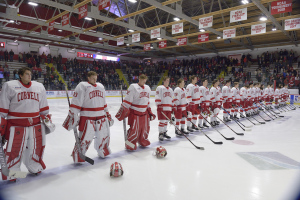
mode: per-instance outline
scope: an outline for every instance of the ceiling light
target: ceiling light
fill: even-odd
[[[161,40],[163,38],[157,38],[157,40]]]
[[[136,3],[138,1],[134,0],[127,0],[132,3]]]
[[[38,6],[38,4],[34,2],[29,2],[27,3],[33,6]]]
[[[14,23],[14,20],[9,20],[9,23]]]
[[[131,29],[127,30],[130,32],[134,32],[135,31]]]
[[[178,21],[181,20],[177,17],[174,17],[173,19],[174,21]]]
[[[128,46],[129,46],[129,44],[125,44]]]
[[[93,18],[87,17],[85,17],[85,20],[91,21],[92,19]]]
[[[13,41],[15,42],[19,41],[17,40],[17,39]]]
[[[75,49],[76,48],[72,48],[73,52]]]
[[[268,19],[264,16],[263,16],[261,17],[260,18],[261,21],[266,21]]]
[[[100,40],[102,40],[101,36],[99,39]]]
[[[217,39],[221,39],[220,35],[219,37],[218,35]]]
[[[60,29],[57,31],[62,32],[62,30]]]
[[[48,44],[44,45],[47,47],[50,45]]]
[[[278,29],[274,26],[272,29],[272,31],[276,31]]]
[[[150,48],[153,49],[152,45]]]
[[[242,0],[243,5],[244,4],[248,4],[250,2],[247,0]]]
[[[200,32],[205,32],[205,30],[204,29],[200,29]]]

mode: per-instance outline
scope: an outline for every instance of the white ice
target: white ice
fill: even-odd
[[[126,199],[134,200],[138,199],[147,200],[158,199],[171,200],[194,199],[217,200],[221,199],[236,200],[252,200],[261,199],[265,200],[292,199],[295,190],[300,188],[299,182],[300,178],[299,172],[300,166],[294,166],[294,169],[283,169],[261,170],[248,162],[236,153],[245,152],[278,152],[300,163],[300,109],[282,113],[286,117],[261,125],[253,126],[252,131],[246,131],[244,136],[239,136],[223,125],[218,126],[219,131],[227,137],[236,137],[233,141],[226,140],[210,127],[204,132],[215,141],[222,141],[223,145],[215,145],[200,132],[187,136],[196,145],[206,148],[198,151],[185,137],[179,138],[175,136],[174,127],[169,124],[168,133],[173,138],[169,141],[158,142],[158,120],[151,122],[151,129],[149,137],[151,144],[148,148],[139,148],[134,152],[127,152],[124,147],[124,135],[122,123],[115,119],[115,123],[111,130],[111,141],[110,146],[113,153],[104,159],[98,158],[92,144],[86,155],[95,160],[95,165],[88,164],[74,165],[71,155],[74,144],[74,136],[72,131],[69,132],[62,128],[62,124],[68,112],[68,104],[66,99],[49,99],[50,112],[53,116],[53,121],[56,125],[56,131],[48,135],[44,157],[44,161],[47,166],[46,170],[37,176],[28,175],[26,179],[18,179],[16,183],[0,182],[5,194],[13,199],[42,200],[62,199],[66,200],[101,199],[107,200]],[[118,178],[110,178],[109,173],[110,165],[116,161],[123,165],[124,175]],[[120,97],[107,97],[109,112],[114,116],[120,105]],[[152,154],[156,147],[162,145],[167,149],[168,155],[163,159],[158,159]],[[244,132],[234,122],[228,124],[238,132]],[[253,145],[240,145],[238,140],[251,141]],[[156,113],[154,98],[150,98],[152,110]],[[249,121],[243,119],[242,122],[246,125],[251,125]],[[27,171],[23,164],[22,170]]]

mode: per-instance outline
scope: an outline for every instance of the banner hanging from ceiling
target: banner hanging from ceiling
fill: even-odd
[[[199,21],[199,29],[203,28],[212,27],[213,23],[213,16],[209,16],[209,17],[200,18]]]
[[[78,18],[79,20],[87,16],[88,13],[87,4],[86,5],[79,7],[78,10],[79,14],[78,12]]]
[[[271,15],[279,14],[281,13],[292,12],[292,0],[281,0],[273,2],[271,4]]]
[[[298,29],[300,28],[300,18],[295,18],[293,19],[289,19],[285,20],[285,30]]]
[[[49,22],[48,30],[48,34],[49,33],[54,30],[54,25],[55,21],[51,21],[53,22]]]
[[[99,2],[98,7],[99,11],[106,8],[110,6],[110,0],[99,0]]]
[[[61,17],[61,22],[62,26],[68,25],[69,23],[69,13],[66,14]]]
[[[205,33],[203,34],[199,34],[198,37],[198,43],[209,41],[209,33]]]
[[[236,36],[236,29],[234,28],[235,29],[231,29],[223,30],[223,39],[232,38]]]
[[[180,24],[173,24],[172,27],[172,34],[176,34],[184,32],[183,31],[183,23],[178,23]]]
[[[182,37],[184,38],[178,38],[177,41],[177,46],[187,45],[187,37]]]
[[[251,27],[251,35],[259,34],[264,33],[266,33],[266,23],[261,23],[263,24],[259,24],[253,25]]]
[[[132,40],[133,44],[135,42],[140,42],[140,33],[134,33],[136,34],[132,34]]]
[[[117,46],[124,45],[124,37],[120,37],[118,38],[117,39]]]
[[[235,22],[246,20],[247,20],[247,8],[242,8],[244,9],[235,10],[230,12],[230,23]]]
[[[167,46],[167,42],[165,41],[160,41],[159,43],[159,47],[160,49],[168,47]]]
[[[151,30],[151,39],[158,38],[160,37],[160,28],[155,29]]]
[[[149,44],[144,44],[144,51],[149,51],[151,48],[151,44],[147,43]]]

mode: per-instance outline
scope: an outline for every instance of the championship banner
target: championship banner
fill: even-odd
[[[69,13],[66,14],[61,17],[61,22],[62,26],[68,25],[69,23]]]
[[[183,31],[183,23],[178,23],[180,24],[176,24],[172,25],[172,34],[182,33]]]
[[[49,22],[48,30],[48,34],[49,33],[54,30],[54,26],[55,20],[51,22]]]
[[[236,36],[236,29],[234,28],[235,29],[231,29],[223,30],[223,39],[231,38]]]
[[[273,2],[271,4],[271,15],[279,14],[281,13],[292,12],[292,0],[281,0]]]
[[[168,47],[167,46],[167,42],[165,41],[160,41],[159,43],[159,47],[160,49]]]
[[[79,14],[78,12],[78,18],[79,20],[87,16],[88,13],[87,4],[86,5],[79,7],[78,10]]]
[[[117,39],[117,46],[124,45],[124,37],[120,37],[118,38]]]
[[[184,38],[178,38],[177,41],[177,46],[180,46],[188,44],[187,43],[187,37],[182,37]]]
[[[293,19],[289,19],[285,20],[285,30],[298,29],[300,28],[300,18],[295,18]]]
[[[259,24],[253,25],[251,27],[251,35],[259,34],[264,33],[266,33],[266,23],[261,23],[263,24]]]
[[[209,41],[209,33],[205,33],[203,34],[199,34],[198,37],[198,43]]]
[[[160,37],[160,28],[155,29],[151,30],[151,39]]]
[[[99,4],[98,5],[99,11],[106,8],[110,6],[110,0],[99,0]]]
[[[200,18],[199,21],[199,29],[203,28],[212,27],[213,21],[213,16],[209,16],[209,17]]]
[[[230,23],[235,22],[246,20],[247,20],[247,8],[242,8],[244,9],[235,10],[230,12]]]
[[[147,51],[151,49],[151,44],[150,43],[148,44],[144,44],[144,51]]]
[[[135,33],[137,34],[132,34],[132,40],[133,44],[135,42],[140,42],[140,33]]]

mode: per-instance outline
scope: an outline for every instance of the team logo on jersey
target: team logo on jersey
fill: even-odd
[[[18,101],[19,103],[22,99],[23,100],[29,99],[34,100],[39,102],[39,94],[34,92],[20,92],[19,94],[18,92],[17,99],[18,97]]]
[[[165,97],[170,96],[168,97],[172,97],[170,92],[165,92],[163,96]]]
[[[206,95],[208,96],[209,95],[209,91],[206,91],[205,94]]]
[[[159,91],[156,91],[156,94],[159,95]]]
[[[181,95],[181,99],[184,99],[185,98],[185,94],[184,93]]]
[[[130,91],[127,91],[127,95],[129,95]]]
[[[77,91],[76,93],[75,91],[73,94],[73,97],[77,97],[78,95]]]
[[[145,97],[149,98],[149,93],[145,92],[141,92],[139,98],[141,98]]]
[[[89,93],[89,98],[91,99],[95,97],[99,97],[103,98],[103,92],[99,90],[95,90]]]
[[[174,96],[178,96],[178,93],[175,93]]]
[[[199,88],[195,88],[194,90],[194,94],[195,93],[199,92]]]

